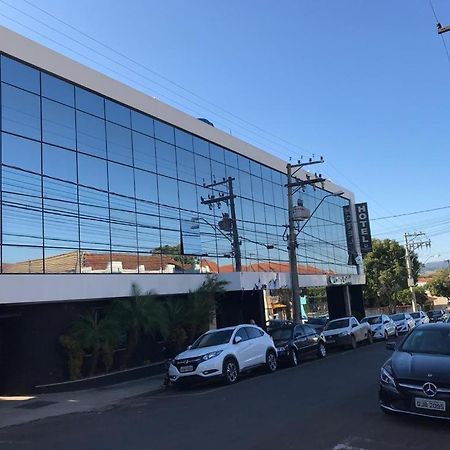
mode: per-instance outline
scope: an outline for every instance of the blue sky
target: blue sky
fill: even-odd
[[[323,155],[327,161],[320,170],[334,181],[354,191],[357,201],[368,201],[371,219],[450,205],[450,67],[428,0],[380,0],[374,3],[363,0],[296,0],[276,2],[266,0],[190,1],[130,0],[126,2],[99,0],[79,0],[75,5],[55,0],[0,0],[0,23],[8,27],[194,115],[208,117],[218,127],[287,159]],[[432,249],[420,252],[422,260],[450,259],[450,207],[436,212],[372,221],[372,232],[375,237],[401,239],[404,232],[425,231],[432,241]],[[138,66],[32,6],[33,4],[153,71]],[[444,0],[433,0],[439,20],[445,25],[450,23],[450,3]],[[445,39],[450,49],[449,32]]]

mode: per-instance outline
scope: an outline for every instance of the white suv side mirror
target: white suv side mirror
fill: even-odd
[[[240,336],[236,336],[234,339],[234,344],[237,344],[242,341],[242,337]]]

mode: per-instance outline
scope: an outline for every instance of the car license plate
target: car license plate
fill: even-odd
[[[192,372],[194,370],[192,365],[188,365],[186,366],[181,366],[180,369],[180,373]]]
[[[426,409],[433,410],[442,411],[446,411],[446,405],[445,401],[435,400],[431,400],[420,398],[415,398],[415,404],[416,408]]]

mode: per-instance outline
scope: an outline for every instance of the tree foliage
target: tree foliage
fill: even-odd
[[[132,295],[130,299],[120,299],[114,300],[111,306],[110,315],[117,324],[119,329],[127,333],[127,349],[124,360],[123,366],[127,366],[143,334],[149,333],[154,335],[158,333],[165,334],[167,327],[167,323],[161,303],[156,295],[151,292],[142,292],[136,284],[132,284]]]
[[[432,276],[431,280],[427,283],[427,287],[430,291],[432,295],[436,296],[445,297],[450,301],[450,270],[439,270]]]
[[[399,292],[407,288],[407,273],[405,257],[405,248],[396,241],[388,239],[382,240],[374,239],[372,243],[373,245],[373,251],[367,254],[364,259],[365,266],[366,282],[364,289],[364,297],[368,305],[372,307],[388,306],[393,310],[398,302]],[[420,270],[420,264],[414,252],[411,256],[414,280],[416,281]]]
[[[169,356],[173,356],[179,352],[187,342],[191,342],[199,335],[208,329],[209,325],[217,310],[217,300],[225,291],[226,281],[218,280],[217,276],[208,276],[198,289],[190,292],[187,297],[172,297],[163,300],[163,307],[165,312],[167,323],[166,347]]]
[[[142,292],[137,285],[133,285],[130,298],[114,300],[105,310],[91,309],[77,319],[66,335],[60,337],[60,343],[67,354],[70,379],[75,379],[81,376],[85,354],[91,354],[90,366],[86,373],[93,375],[98,371],[98,362],[101,356],[105,370],[108,371],[114,363],[114,351],[121,336],[126,335],[126,351],[123,361],[122,368],[129,366],[139,343],[144,336],[151,335],[164,340],[169,356],[173,356],[181,351],[186,344],[208,329],[217,309],[217,298],[224,293],[227,282],[218,280],[216,276],[208,276],[199,288],[191,292],[186,296],[174,296],[168,297],[158,296],[150,292]]]
[[[170,256],[174,260],[184,265],[194,265],[198,262],[198,258],[193,256],[187,255],[182,254],[181,244],[177,244],[175,245],[166,245],[159,247],[154,248],[152,251],[153,254],[161,254]]]
[[[417,305],[419,305],[423,308],[427,304],[428,300],[428,296],[424,287],[420,286],[416,286],[414,289],[416,300]],[[410,289],[406,288],[398,292],[396,295],[397,302],[406,305],[411,305],[412,301],[412,295]]]

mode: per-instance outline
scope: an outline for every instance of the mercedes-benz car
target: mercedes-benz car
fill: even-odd
[[[395,350],[393,354],[381,368],[379,388],[379,400],[382,410],[387,413],[401,413],[450,419],[450,324],[426,324],[413,329],[399,344],[387,343],[387,347]]]
[[[203,334],[185,351],[175,357],[170,363],[168,375],[171,384],[178,384],[188,381],[199,381],[221,376],[228,385],[236,382],[240,373],[261,366],[265,366],[269,372],[274,372],[277,368],[277,353],[272,338],[259,327],[252,325],[241,325],[233,327],[211,330]]]

